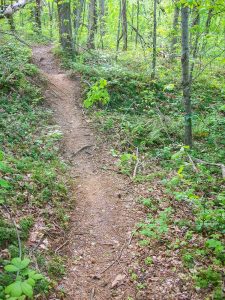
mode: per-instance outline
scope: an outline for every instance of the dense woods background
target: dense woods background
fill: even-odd
[[[37,92],[33,92],[32,83],[27,83],[25,78],[35,76],[34,66],[29,64],[30,56],[27,46],[39,43],[54,43],[54,52],[61,60],[65,68],[70,69],[71,75],[79,72],[82,76],[84,106],[95,120],[97,130],[112,143],[112,154],[118,158],[118,167],[121,172],[131,177],[135,183],[144,183],[154,181],[160,182],[159,188],[164,190],[167,203],[166,208],[162,208],[154,193],[139,201],[147,208],[148,216],[139,226],[138,232],[142,247],[149,247],[160,241],[167,244],[169,251],[179,250],[180,258],[188,275],[186,279],[192,282],[193,290],[198,291],[201,299],[223,299],[225,213],[224,215],[225,141],[224,137],[225,121],[225,81],[224,77],[225,49],[225,3],[221,0],[178,1],[162,0],[83,0],[57,1],[43,0],[14,2],[1,0],[0,5],[0,116],[0,138],[2,150],[0,157],[0,182],[2,202],[7,207],[9,199],[13,199],[19,188],[14,181],[14,193],[7,173],[14,174],[14,168],[24,172],[17,159],[27,159],[19,148],[23,142],[23,123],[13,111],[21,110],[31,118],[30,107],[37,106]],[[55,187],[54,178],[49,175],[50,182],[41,183],[50,190],[57,189],[59,196],[66,192],[62,186]],[[0,247],[4,249],[9,247],[8,237],[4,238],[0,237]],[[4,274],[0,276],[0,286],[5,287],[8,275]],[[19,122],[21,131],[16,138],[12,132]],[[43,153],[37,153],[35,149],[32,160],[39,160]],[[174,235],[170,233],[176,226],[180,229],[174,241]],[[1,217],[0,227],[4,229],[5,217]],[[43,150],[48,165],[47,150]],[[185,215],[183,211],[184,207],[189,213]],[[56,168],[63,169],[59,162]],[[149,268],[146,262],[142,268]],[[13,245],[16,236],[14,231]],[[34,166],[30,165],[30,173]],[[8,169],[13,163],[13,169]],[[39,165],[44,169],[49,167]]]

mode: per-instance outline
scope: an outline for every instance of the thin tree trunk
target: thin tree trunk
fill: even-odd
[[[49,3],[48,1],[49,18],[50,28],[50,36],[52,39],[53,35],[53,16],[54,4],[53,2]]]
[[[57,4],[59,21],[59,26],[60,42],[62,46],[63,50],[64,50],[69,53],[72,54],[73,48],[72,36],[72,32],[71,13],[70,2],[64,2],[60,0],[58,0]]]
[[[154,0],[153,18],[153,48],[152,65],[152,71],[151,78],[154,79],[156,74],[156,64],[157,44],[157,0]]]
[[[174,11],[173,26],[173,36],[171,42],[171,58],[174,58],[175,57],[176,47],[178,40],[177,31],[178,33],[178,24],[180,12],[180,8],[176,3],[175,5]]]
[[[182,37],[182,55],[181,59],[182,69],[182,79],[183,93],[183,97],[185,112],[185,126],[184,143],[190,147],[192,147],[192,119],[191,100],[190,93],[191,85],[190,81],[189,58],[189,9],[188,7],[183,5],[181,9],[181,21],[182,27],[181,25]]]
[[[135,45],[137,49],[138,40],[139,26],[139,18],[140,8],[140,4],[139,0],[137,0],[137,7],[136,22],[136,26],[137,30],[136,32]]]
[[[118,54],[120,41],[122,37],[122,36],[120,37],[121,24],[122,10],[121,0],[119,0],[119,14],[118,21],[117,36],[116,51],[116,61],[118,57]]]
[[[195,62],[196,59],[198,54],[199,42],[200,34],[198,30],[197,30],[194,42],[194,44],[191,50],[192,57],[192,61],[190,69],[190,84],[192,83],[193,75],[194,70]],[[200,16],[198,10],[196,12],[196,16],[193,21],[192,26],[193,29],[195,26],[199,26],[200,22]]]
[[[99,0],[100,12],[100,16],[99,14],[100,20],[100,30],[101,46],[103,50],[104,48],[104,44],[105,28],[105,0]]]
[[[38,30],[36,30],[40,32],[41,30],[41,0],[36,0],[35,11],[35,22]]]
[[[74,12],[75,17],[74,24],[74,35],[75,45],[77,45],[78,37],[79,28],[80,28],[82,22],[81,17],[82,19],[82,14],[84,6],[84,0],[80,0],[76,2],[76,6]]]
[[[134,23],[134,16],[135,6],[136,5],[132,4],[131,19],[131,40],[134,40],[132,39],[133,37],[133,33],[134,29],[133,31]]]
[[[89,7],[89,19],[88,34],[88,38],[87,45],[88,49],[95,49],[95,35],[97,28],[97,15],[96,0],[90,0]]]
[[[205,33],[208,34],[209,33],[209,29],[211,24],[211,20],[213,15],[213,8],[210,8],[208,14],[205,27],[206,28]],[[214,1],[213,0],[211,4],[214,5]]]
[[[122,0],[122,25],[123,41],[123,51],[127,51],[128,47],[128,43],[127,30],[128,32],[127,27],[127,0]]]

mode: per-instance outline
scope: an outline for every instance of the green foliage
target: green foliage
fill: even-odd
[[[89,108],[96,104],[100,104],[104,106],[105,105],[109,103],[110,99],[110,97],[106,87],[107,86],[107,82],[105,79],[101,79],[94,84],[93,84],[90,90],[87,94],[87,98],[84,101],[84,106],[85,108]]]
[[[137,159],[136,155],[131,153],[122,153],[119,157],[118,165],[122,173],[127,175],[131,175],[131,173],[134,167],[135,163]]]
[[[202,288],[206,288],[210,286],[211,285],[216,286],[221,285],[222,281],[222,277],[220,273],[210,268],[206,269],[204,269],[200,271],[199,272],[194,278],[195,278],[196,286]]]
[[[0,206],[1,213],[0,222],[0,251],[4,250],[8,256],[12,258],[11,263],[0,257],[0,267],[2,271],[0,275],[0,299],[27,299],[39,294],[47,293],[50,285],[44,278],[29,267],[29,259],[19,260],[18,255],[18,233],[22,244],[22,254],[26,253],[26,243],[37,216],[41,216],[39,210],[50,204],[51,212],[47,208],[45,214],[41,213],[47,229],[51,227],[49,213],[54,214],[54,221],[65,228],[68,223],[66,212],[67,187],[68,183],[64,174],[67,168],[58,156],[58,143],[62,136],[57,127],[52,125],[50,112],[40,105],[42,101],[42,96],[38,88],[31,84],[37,74],[36,68],[29,63],[31,52],[17,44],[10,42],[1,45],[0,50],[0,142],[1,146],[0,153]],[[48,268],[48,261],[45,256],[45,263],[39,268],[45,272]],[[9,210],[17,227],[17,233],[14,224],[9,216]],[[32,216],[26,213],[32,211]]]
[[[35,272],[35,271],[29,268],[30,260],[27,258],[22,259],[18,257],[11,259],[10,264],[6,264],[4,268],[6,272],[10,274],[10,279],[11,283],[6,286],[1,286],[0,295],[1,298],[6,299],[20,300],[33,297],[35,285],[36,285],[37,281],[44,279],[43,275]]]
[[[145,260],[145,263],[147,266],[152,265],[153,261],[152,257],[148,256]]]
[[[172,212],[172,209],[173,208],[169,207],[159,213],[157,217],[152,217],[154,216],[148,215],[148,216],[145,222],[146,223],[140,223],[138,224],[139,232],[140,234],[149,238],[156,239],[160,240],[164,238],[169,230],[168,225],[170,221],[170,216]]]

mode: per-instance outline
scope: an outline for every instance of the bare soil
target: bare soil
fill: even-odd
[[[75,197],[76,203],[72,216],[71,230],[67,239],[67,247],[69,254],[68,273],[64,279],[63,286],[66,292],[65,299],[78,300],[102,299],[106,300],[113,299],[126,299],[130,296],[135,298],[135,292],[129,279],[128,268],[132,260],[132,230],[137,219],[137,212],[135,208],[135,195],[129,180],[124,176],[108,170],[113,163],[107,145],[96,137],[90,122],[83,112],[81,101],[80,77],[71,79],[59,65],[52,53],[50,46],[38,46],[33,49],[34,61],[39,67],[48,81],[45,96],[47,103],[54,112],[54,117],[64,136],[62,149],[64,157],[70,164],[70,174],[73,179],[73,189],[71,197]]]

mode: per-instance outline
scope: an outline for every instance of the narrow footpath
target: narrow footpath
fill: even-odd
[[[73,180],[73,190],[70,195],[76,199],[76,204],[72,213],[71,231],[68,237],[69,244],[67,246],[69,255],[68,272],[63,284],[66,294],[66,299],[77,300],[92,300],[129,299],[129,295],[135,299],[135,293],[129,279],[128,270],[132,257],[131,233],[136,221],[135,198],[131,185],[126,177],[109,170],[112,160],[107,145],[97,137],[91,127],[90,123],[82,110],[80,82],[79,76],[72,80],[60,66],[52,54],[50,46],[38,46],[33,49],[34,61],[48,81],[45,96],[47,102],[54,114],[54,118],[64,135],[62,149],[64,158],[70,164],[71,176]]]

